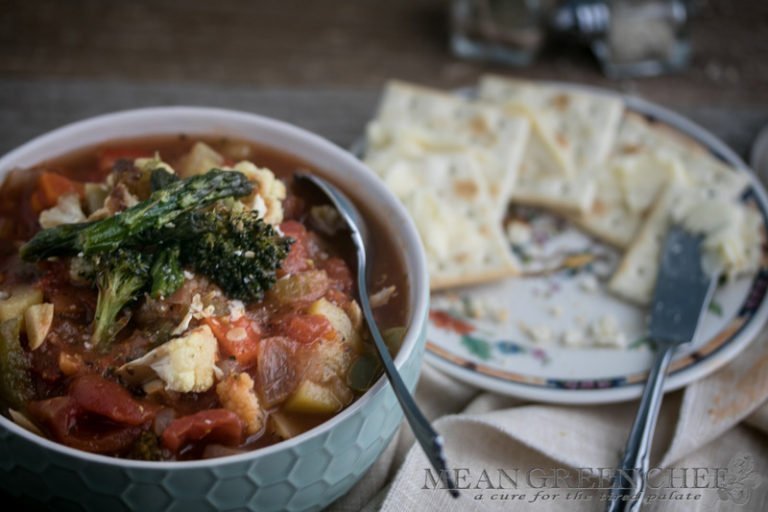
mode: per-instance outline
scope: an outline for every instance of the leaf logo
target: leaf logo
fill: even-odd
[[[730,501],[737,505],[743,505],[749,503],[753,489],[757,488],[761,483],[761,478],[754,470],[754,459],[749,455],[737,455],[729,462],[725,476],[724,486],[718,489],[718,495],[721,500]]]

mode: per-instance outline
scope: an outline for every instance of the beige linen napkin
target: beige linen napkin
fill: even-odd
[[[583,488],[600,485],[596,469],[616,467],[637,407],[637,402],[591,406],[539,405],[489,393],[460,382],[425,364],[416,394],[416,399],[445,439],[449,465],[461,472],[460,485],[469,486],[456,501],[443,490],[435,488],[427,473],[429,465],[407,426],[402,426],[399,433],[374,466],[352,490],[329,508],[334,512],[381,511],[432,511],[447,512],[477,510],[591,511],[604,509],[605,503],[600,500],[605,491]],[[651,463],[656,469],[655,489],[649,490],[645,511],[768,511],[768,331],[764,333],[734,360],[707,378],[665,396],[656,433]],[[517,488],[498,471],[499,467],[516,482]],[[559,475],[558,485],[553,484],[555,475]],[[578,481],[579,467],[584,477]]]

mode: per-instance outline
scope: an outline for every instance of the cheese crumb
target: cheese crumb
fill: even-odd
[[[514,220],[507,224],[506,233],[508,240],[513,244],[519,246],[523,246],[531,242],[532,238],[532,231],[530,227],[527,223]]]
[[[579,347],[584,346],[585,342],[585,337],[583,331],[578,329],[572,328],[568,329],[562,333],[561,342],[563,345],[571,347]]]
[[[518,325],[523,333],[532,341],[536,343],[548,343],[552,341],[553,337],[553,333],[549,326],[541,325],[532,326],[520,321]]]
[[[625,348],[627,344],[626,334],[619,329],[618,323],[614,317],[605,315],[601,317],[590,325],[590,335],[594,344],[600,346],[618,348]]]
[[[201,299],[200,294],[195,294],[193,297],[187,312],[185,316],[172,333],[174,335],[178,335],[183,333],[187,330],[192,319],[201,319],[213,316],[215,312],[215,307],[212,305],[205,306]]]
[[[597,292],[599,288],[599,284],[596,277],[592,274],[587,273],[582,275],[578,281],[578,285],[581,290],[588,293],[593,293]]]

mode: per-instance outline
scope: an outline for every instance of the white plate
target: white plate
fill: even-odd
[[[512,278],[488,285],[459,289],[447,293],[433,294],[427,338],[427,361],[457,378],[495,392],[538,401],[569,403],[600,403],[621,401],[639,397],[652,359],[652,348],[644,339],[645,312],[608,294],[601,282],[618,259],[616,252],[582,234],[576,229],[544,213],[522,210],[523,214],[533,214],[536,235],[545,239],[532,263],[563,252],[601,255],[596,263],[577,272],[570,270],[543,277]],[[755,276],[740,279],[719,288],[693,342],[679,349],[672,363],[665,385],[665,391],[677,389],[714,371],[738,354],[757,334],[768,316],[768,267],[763,267]],[[765,191],[743,161],[721,141],[704,129],[681,116],[645,100],[624,96],[626,108],[655,122],[668,125],[698,142],[716,157],[750,177],[750,185],[742,200],[754,203],[762,214],[764,227],[768,226],[768,204]],[[615,317],[631,348],[568,348],[555,341],[535,343],[521,329],[547,325],[554,336],[574,327],[584,329],[603,317]],[[558,84],[616,97],[617,93],[580,85]],[[586,291],[590,273],[599,277],[597,291]],[[470,315],[468,310],[479,308],[485,312]],[[472,94],[463,89],[459,94]]]

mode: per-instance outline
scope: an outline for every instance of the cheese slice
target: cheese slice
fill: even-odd
[[[371,156],[383,150],[393,148],[404,156],[419,158],[435,153],[454,152],[458,153],[472,149],[476,151],[475,160],[485,178],[495,214],[500,219],[505,210],[518,173],[518,169],[528,137],[529,123],[524,117],[509,115],[499,110],[478,104],[463,98],[438,91],[401,82],[390,82],[385,89],[376,119],[367,126],[367,141],[366,156]]]
[[[430,285],[433,290],[456,286],[485,282],[519,273],[519,265],[512,257],[490,198],[485,177],[481,171],[482,163],[477,151],[449,152],[405,157],[395,148],[379,151],[365,160],[406,207],[415,223],[427,255],[430,277]]]

